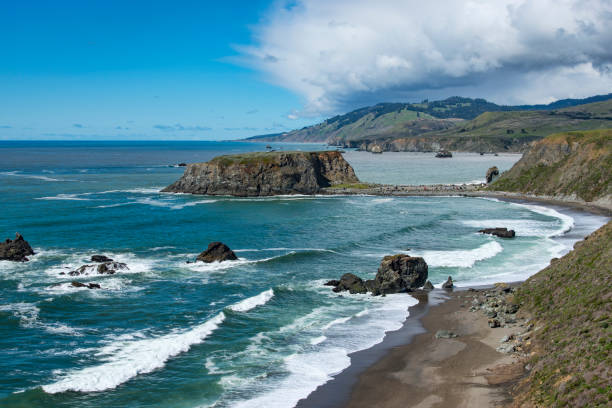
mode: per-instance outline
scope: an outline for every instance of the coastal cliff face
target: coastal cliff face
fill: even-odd
[[[315,194],[323,188],[341,184],[358,183],[353,169],[340,153],[335,151],[324,151],[322,152],[272,152],[222,156],[215,158],[209,162],[189,164],[179,180],[161,191],[166,192],[218,195],[249,196],[265,196],[291,194]]]
[[[612,221],[574,245],[574,250],[560,259],[553,259],[548,267],[534,275],[521,285],[515,294],[516,302],[533,317],[535,329],[531,345],[528,364],[531,368],[527,377],[519,383],[512,407],[597,407],[610,406],[612,399],[610,388],[612,381],[611,331],[612,323]]]
[[[491,185],[490,190],[517,192],[549,197],[557,199],[589,202],[605,208],[612,208],[612,129],[606,129],[582,132],[569,132],[552,135],[540,141],[534,143],[519,161],[514,166]]]

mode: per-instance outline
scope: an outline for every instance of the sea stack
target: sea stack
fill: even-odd
[[[5,242],[0,242],[0,260],[6,260],[18,262],[27,262],[29,259],[26,257],[35,254],[33,250],[27,241],[25,241],[22,235],[16,232],[16,236],[14,240],[6,239]]]
[[[197,260],[205,263],[220,262],[232,260],[237,260],[238,258],[232,250],[226,245],[221,242],[213,242],[209,244],[207,249],[198,255]]]
[[[323,188],[339,184],[355,183],[359,182],[350,164],[337,151],[324,151],[320,152],[263,152],[234,155],[219,156],[208,162],[189,164],[179,180],[161,191],[166,192],[215,195],[248,196],[267,196],[293,194],[315,194]]]

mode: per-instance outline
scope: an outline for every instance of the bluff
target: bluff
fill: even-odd
[[[161,191],[166,192],[218,195],[247,196],[266,196],[290,194],[315,194],[323,188],[341,184],[357,183],[358,181],[353,169],[338,151],[322,151],[320,152],[264,152],[219,156],[208,162],[189,164],[181,178]]]
[[[612,382],[612,286],[612,221],[607,224],[574,246],[574,250],[559,259],[553,259],[550,265],[521,284],[515,294],[515,300],[532,318],[535,330],[526,362],[531,369],[515,390],[515,400],[511,407],[609,407],[612,400],[610,389]]]
[[[490,190],[516,192],[554,198],[564,200],[587,202],[608,209],[612,208],[612,129],[558,133],[533,143],[521,159],[489,187]]]

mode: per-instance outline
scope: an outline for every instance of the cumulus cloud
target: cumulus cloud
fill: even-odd
[[[212,130],[212,128],[204,126],[186,126],[176,123],[178,124],[172,125],[162,125],[160,124],[152,126],[156,129],[163,131],[208,131]]]
[[[329,113],[369,103],[460,95],[485,97],[500,103],[542,103],[561,98],[588,96],[597,93],[608,93],[612,86],[612,2],[608,0],[455,0],[424,2],[419,0],[300,0],[278,2],[254,32],[254,45],[240,48],[243,60],[268,76],[271,81],[301,95],[306,103],[301,115]]]

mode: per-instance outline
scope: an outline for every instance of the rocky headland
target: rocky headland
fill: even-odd
[[[167,192],[215,195],[250,196],[265,196],[295,194],[318,194],[323,188],[350,183],[358,183],[353,169],[338,151],[324,151],[322,152],[265,152],[223,156],[217,157],[208,162],[189,164],[179,180],[161,191]]]

